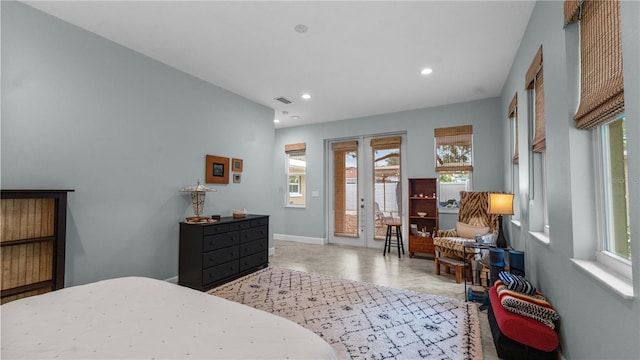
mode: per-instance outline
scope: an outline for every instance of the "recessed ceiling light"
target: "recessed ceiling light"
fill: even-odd
[[[294,29],[295,31],[302,34],[302,33],[306,33],[308,31],[308,27],[306,25],[302,24],[299,24],[294,27]]]
[[[421,72],[422,75],[426,75],[431,74],[433,70],[430,68],[424,68]]]
[[[275,123],[279,123],[280,122],[279,119],[274,119],[273,122]]]
[[[310,99],[311,97],[311,95],[307,93],[303,93],[301,97],[306,100]]]
[[[290,118],[294,120],[299,120],[300,118],[300,116],[295,116],[295,115]]]

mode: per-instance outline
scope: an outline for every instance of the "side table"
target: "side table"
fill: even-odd
[[[471,254],[471,253],[475,254],[483,250],[488,250],[496,245],[480,243],[473,241],[465,241],[463,245],[464,275],[464,293],[466,301],[470,300],[468,293],[468,287],[471,286],[476,285],[476,278],[479,285],[486,290],[489,286],[482,285],[482,275],[484,266],[480,265],[480,270],[474,269],[472,260],[467,257],[467,253]],[[486,284],[490,286],[488,277],[486,280]],[[484,302],[484,298],[477,298],[482,302]],[[468,279],[467,273],[470,274],[471,279]],[[472,296],[473,301],[477,299]],[[467,271],[467,266],[469,266],[469,271]],[[486,300],[488,301],[488,295]]]

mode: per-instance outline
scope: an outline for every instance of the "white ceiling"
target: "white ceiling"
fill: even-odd
[[[27,4],[192,75],[271,108],[280,121],[276,128],[331,121],[474,100],[498,96],[506,79],[535,2],[531,0],[510,1],[175,1],[23,1]],[[308,26],[307,33],[298,33],[294,29],[299,23]],[[282,95],[294,103],[285,105],[273,99]],[[426,76],[419,74],[424,67],[432,67],[433,73]],[[306,92],[313,97],[303,101],[301,95]]]

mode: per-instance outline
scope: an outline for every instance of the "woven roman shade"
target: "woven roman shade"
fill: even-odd
[[[543,57],[542,46],[540,46],[527,72],[525,80],[525,89],[530,90],[534,90],[535,94],[535,102],[534,113],[535,117],[534,132],[534,138],[532,141],[532,152],[544,152],[546,148],[545,123],[544,110],[544,92],[543,69]]]
[[[294,144],[289,144],[285,145],[285,153],[291,153],[302,152],[306,151],[306,143],[298,143]]]
[[[438,128],[434,129],[435,145],[436,149],[435,154],[435,168],[436,172],[449,171],[473,171],[472,160],[472,125],[459,126],[444,128]],[[448,149],[457,150],[464,149],[468,150],[469,155],[464,157],[450,156],[440,156]]]
[[[513,98],[509,106],[508,111],[508,119],[514,121],[515,130],[514,139],[514,147],[513,164],[519,164],[518,141],[518,132],[517,109],[517,92]]]
[[[380,138],[372,139],[370,142],[370,146],[375,150],[390,149],[395,148],[399,148],[401,144],[401,137],[399,136],[396,136],[392,137]]]
[[[624,112],[624,92],[620,19],[620,5],[618,0],[596,1],[584,1],[573,0],[565,2],[565,25],[580,20],[580,44],[581,86],[580,105],[574,119],[578,129],[592,129],[603,124]]]
[[[354,140],[355,141],[347,141],[335,143],[332,143],[331,146],[332,150],[335,151],[341,150],[344,151],[357,151],[358,141]]]

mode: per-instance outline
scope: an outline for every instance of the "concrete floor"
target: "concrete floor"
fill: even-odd
[[[381,250],[337,245],[317,245],[275,240],[275,253],[270,258],[270,265],[277,267],[329,275],[341,278],[376,284],[390,287],[443,296],[464,300],[464,285],[456,283],[454,274],[445,274],[444,268],[441,275],[435,275],[435,263],[430,259],[415,256],[411,258],[406,255],[399,260],[395,249],[384,257]],[[498,359],[493,342],[485,310],[479,312],[484,360]]]

